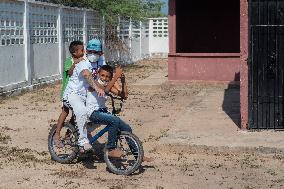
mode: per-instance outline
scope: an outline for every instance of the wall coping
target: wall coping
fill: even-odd
[[[238,57],[238,58],[242,55],[239,53],[169,53],[168,56],[171,57]]]

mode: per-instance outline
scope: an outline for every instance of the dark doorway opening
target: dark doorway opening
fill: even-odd
[[[217,0],[219,1],[205,0],[201,1],[191,0],[184,1],[176,0],[176,51],[179,53],[240,53],[240,4],[239,0]]]

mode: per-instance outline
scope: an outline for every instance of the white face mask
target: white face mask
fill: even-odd
[[[89,61],[93,63],[93,62],[97,62],[99,58],[99,56],[95,54],[87,54],[87,58]]]
[[[98,79],[99,84],[103,85],[101,86],[106,86],[108,83],[109,82],[103,81],[99,78]]]

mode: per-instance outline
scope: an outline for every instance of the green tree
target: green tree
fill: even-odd
[[[134,20],[142,20],[146,18],[152,17],[156,17],[165,16],[160,11],[165,4],[159,0],[79,0],[81,1],[75,0],[50,0],[50,2],[75,7],[82,7],[97,10],[100,14],[104,16],[107,23],[111,24],[117,21],[118,16],[123,17],[130,17]]]
[[[77,7],[81,7],[95,10],[99,12],[105,19],[105,46],[110,52],[114,52],[121,51],[119,52],[130,53],[129,48],[127,44],[120,38],[115,27],[118,23],[119,18],[130,19],[137,21],[142,21],[148,18],[166,16],[161,13],[161,10],[164,5],[164,3],[159,0],[79,0],[81,1],[75,0],[49,0],[49,2],[66,5],[67,6]]]

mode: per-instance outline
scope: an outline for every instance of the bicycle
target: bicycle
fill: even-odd
[[[120,175],[129,175],[135,172],[140,167],[143,160],[144,154],[143,147],[141,142],[137,136],[132,133],[121,131],[120,130],[117,144],[117,148],[123,151],[124,155],[120,158],[113,158],[108,155],[108,150],[104,147],[104,160],[108,168],[112,173]],[[56,129],[56,125],[53,126],[49,133],[48,138],[48,149],[52,159],[60,163],[65,164],[72,163],[79,156],[80,150],[78,143],[79,134],[78,129],[74,121],[69,121],[68,123],[64,123],[61,133],[65,133],[65,136],[61,140],[64,145],[64,148],[57,148],[53,140]],[[109,95],[111,98],[112,110],[112,114],[116,116],[121,111],[123,99]],[[108,126],[105,126],[93,136],[90,140],[90,144],[92,145],[102,136],[108,131]],[[114,98],[121,100],[120,104],[120,108],[115,108]],[[69,120],[73,120],[74,115],[72,111],[72,118]]]

